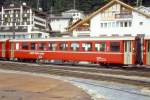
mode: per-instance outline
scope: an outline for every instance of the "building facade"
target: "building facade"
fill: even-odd
[[[150,35],[150,29],[149,31],[150,21],[150,14],[145,11],[141,10],[137,8],[134,8],[118,0],[113,0],[107,4],[103,7],[94,12],[72,27],[69,28],[69,31],[73,31],[74,36],[81,36],[82,33],[86,34],[92,37],[107,36],[113,36],[113,35],[117,36],[122,36],[126,35],[129,36],[146,35]],[[84,36],[83,34],[82,36]]]
[[[67,16],[65,17],[69,16],[67,17],[72,17],[73,21],[72,19],[72,23],[74,23],[79,20],[84,18],[84,14],[83,11],[81,11],[74,9],[69,10],[64,12],[62,12],[62,16]]]
[[[33,38],[48,38],[49,36],[47,24],[47,18],[46,14],[43,13],[36,10],[34,10],[26,5],[25,3],[21,4],[13,3],[6,3],[2,6],[0,16],[0,38]]]
[[[48,19],[49,19],[49,21],[51,28],[52,31],[55,32],[65,33],[67,30],[66,28],[70,25],[72,21],[72,17],[68,16],[64,16],[58,15],[60,16],[56,15],[58,16],[54,15],[50,15]]]
[[[84,15],[82,11],[74,10],[76,9],[72,9],[61,13],[61,15],[49,15],[48,19],[49,21],[50,27],[51,25],[51,31],[52,29],[51,34],[52,32],[51,36],[57,36],[59,34],[61,36],[68,36],[73,35],[69,32],[67,32],[67,30],[68,26],[72,24],[73,22],[73,24],[84,18]]]

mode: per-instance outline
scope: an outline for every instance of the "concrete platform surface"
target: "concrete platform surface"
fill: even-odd
[[[0,72],[0,100],[91,100],[91,97],[83,91],[80,89],[69,83],[54,79],[53,79],[42,77],[27,75],[11,73],[4,73]]]

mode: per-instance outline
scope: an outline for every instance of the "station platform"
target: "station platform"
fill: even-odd
[[[50,78],[36,76],[28,75],[13,73],[6,73],[0,72],[0,100],[91,100],[91,97],[83,91],[77,87],[67,82],[62,81]]]

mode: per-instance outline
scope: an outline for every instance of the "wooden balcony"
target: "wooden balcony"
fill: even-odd
[[[76,31],[90,31],[90,28],[88,27],[80,27],[76,28]]]
[[[132,13],[126,12],[122,12],[118,14],[115,14],[115,18],[117,19],[124,18],[133,18],[133,17]]]
[[[23,26],[16,26],[15,28],[15,32],[27,32],[27,27]],[[0,32],[13,32],[14,30],[14,28],[10,26],[11,27],[0,27]]]

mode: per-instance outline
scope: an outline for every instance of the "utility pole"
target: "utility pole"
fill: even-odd
[[[142,4],[143,0],[140,0],[140,6],[142,6]]]
[[[136,3],[137,8],[138,7],[142,5],[143,0],[137,0]]]
[[[13,9],[13,22],[12,20],[13,27],[12,25],[13,29],[13,39],[15,39],[15,34],[16,36],[15,31],[15,24],[16,20],[15,15],[15,11]]]
[[[37,0],[37,10],[39,10],[39,0]]]
[[[13,9],[12,16],[13,14],[12,23],[12,27],[13,35],[13,39],[15,39],[15,34],[16,36],[15,31],[15,27],[16,17],[15,19],[16,16],[14,7]],[[13,0],[12,4],[13,2],[13,5],[15,1]]]
[[[136,5],[138,8],[139,4],[139,0],[136,1]]]
[[[74,9],[76,9],[76,0],[74,0]]]

